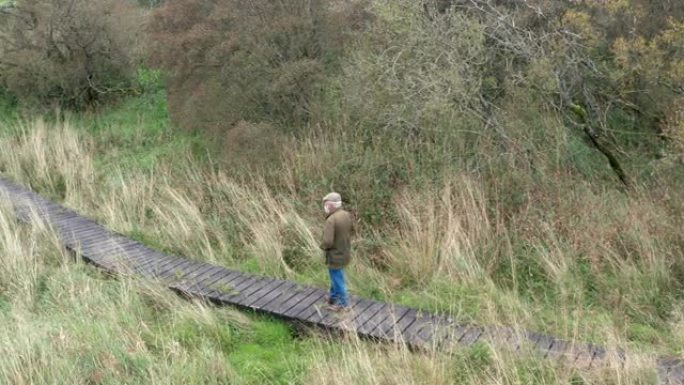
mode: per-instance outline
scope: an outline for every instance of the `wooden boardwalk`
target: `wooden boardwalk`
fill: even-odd
[[[253,275],[202,262],[165,254],[147,247],[126,237],[108,230],[94,221],[47,200],[35,193],[0,177],[0,191],[12,204],[19,219],[27,223],[38,217],[50,224],[66,248],[81,255],[84,260],[112,273],[136,275],[155,280],[184,295],[199,297],[220,305],[230,305],[270,314],[288,320],[340,333],[351,332],[361,336],[394,343],[405,343],[415,348],[439,349],[448,351],[481,342],[516,351],[528,349],[544,358],[555,359],[563,364],[583,369],[599,368],[629,359],[629,355],[619,350],[609,352],[604,348],[590,344],[572,343],[546,335],[503,327],[484,327],[458,324],[446,315],[428,313],[398,305],[351,296],[352,310],[344,315],[327,312],[323,307],[326,290],[304,286],[294,282]],[[684,384],[684,363],[678,359],[662,359],[657,361],[660,384]]]

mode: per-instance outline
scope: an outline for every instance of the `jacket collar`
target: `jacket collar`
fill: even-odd
[[[335,210],[329,214],[326,214],[326,219],[327,219],[333,215],[339,212],[340,211],[342,211],[342,208],[339,208]]]

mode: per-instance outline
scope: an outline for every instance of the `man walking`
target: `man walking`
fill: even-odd
[[[323,198],[324,210],[326,214],[326,220],[323,233],[323,240],[320,247],[325,253],[325,258],[328,269],[331,282],[331,287],[328,299],[328,309],[332,311],[337,311],[349,309],[348,297],[345,280],[344,269],[350,262],[352,225],[353,223],[351,214],[342,209],[342,200],[340,194],[335,192],[331,192]]]

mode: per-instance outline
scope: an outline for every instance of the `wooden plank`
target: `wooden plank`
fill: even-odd
[[[33,202],[29,203],[21,206],[15,206],[15,210],[18,216],[24,219],[24,221],[28,222],[36,218],[44,222],[49,216],[49,211],[41,205]]]
[[[215,266],[200,277],[197,277],[194,282],[189,286],[200,295],[206,295],[210,291],[215,289],[211,289],[211,284],[230,275],[228,274],[226,269],[220,266]],[[238,275],[232,275],[232,278],[236,278]]]
[[[656,363],[657,367],[658,383],[664,385],[680,385],[684,384],[684,361],[678,358],[670,357],[656,359]]]
[[[240,304],[241,300],[245,299],[249,293],[257,289],[270,282],[270,279],[263,277],[252,276],[248,276],[248,279],[244,280],[236,285],[232,285],[230,290],[222,295],[220,298],[221,299],[234,304]]]
[[[133,262],[138,260],[149,254],[151,250],[138,244],[131,244],[129,245],[123,245],[117,249],[113,249],[107,252],[108,257],[116,257],[118,256],[123,258],[127,261]]]
[[[0,177],[0,188],[5,189],[6,193],[12,195],[16,195],[22,193],[28,193],[28,190],[27,190],[19,185],[11,181],[5,177]]]
[[[514,352],[519,352],[523,347],[527,341],[527,338],[524,331],[517,330],[515,329],[511,329],[508,338],[505,342],[509,349]],[[548,355],[556,341],[554,340],[546,351],[542,352],[543,356]]]
[[[75,219],[71,219],[67,225],[66,229],[73,232],[77,234],[84,234],[90,230],[96,229],[102,231],[109,231],[94,221],[88,219],[80,218],[78,220],[74,218]]]
[[[113,239],[115,239],[116,235],[110,232],[106,231],[98,231],[94,230],[87,234],[77,234],[79,237],[79,245],[82,250],[85,250],[93,246],[98,245],[109,242]]]
[[[182,263],[174,267],[169,272],[169,276],[168,280],[186,280],[189,275],[196,273],[201,270],[208,264],[205,262],[194,260],[187,260],[192,263],[186,264]],[[148,271],[151,276],[156,279],[159,279],[159,269],[161,264],[157,264],[156,266],[150,266]],[[182,258],[172,257],[165,257],[167,258],[180,259],[182,260]]]
[[[64,232],[66,233],[61,233],[57,235],[58,237],[65,246],[75,251],[80,248],[81,243],[80,240],[79,236],[75,233],[71,232]]]
[[[571,353],[572,344],[566,341],[558,339],[556,339],[552,345],[548,350],[544,357],[547,358],[559,359],[563,359],[568,358],[572,354],[572,358],[574,359],[574,354],[575,353]]]
[[[678,366],[673,366],[669,368],[669,370],[667,374],[667,381],[671,384],[677,384],[679,385],[684,384],[684,366],[680,365],[676,365]]]
[[[85,228],[92,226],[90,222],[76,215],[75,216],[61,217],[50,221],[49,223],[52,228],[58,235],[58,236],[67,232],[72,231],[73,228],[77,228],[82,225]]]
[[[387,319],[393,317],[393,312],[392,305],[384,303],[382,308],[372,317],[367,320],[364,324],[359,327],[358,332],[368,336],[380,325]]]
[[[304,319],[300,317],[300,314],[306,313],[311,310],[312,307],[315,303],[320,301],[324,298],[326,291],[319,289],[315,289],[311,295],[303,300],[299,303],[294,306],[282,315],[302,321]]]
[[[72,248],[81,250],[85,245],[92,245],[93,243],[105,241],[110,235],[98,229],[92,229],[87,231],[89,233],[73,233],[74,237],[71,241]]]
[[[118,249],[123,250],[127,247],[134,247],[138,245],[138,243],[134,241],[116,234],[112,234],[108,240],[103,244],[98,247],[99,252],[114,252]],[[89,250],[90,246],[89,244],[86,248],[85,246],[84,249],[88,248]]]
[[[343,312],[335,312],[326,310],[327,303],[323,301],[313,306],[315,311],[315,313],[308,315],[307,321],[314,323],[321,327],[328,328],[333,326],[347,331],[351,330],[355,332],[357,328],[355,321],[364,310],[371,306],[373,302],[368,300],[364,300],[357,297],[351,297],[349,300],[349,304],[350,310]],[[302,314],[301,316],[303,319],[306,315]]]
[[[534,347],[542,356],[546,356],[551,348],[555,341],[555,338],[542,334],[538,334],[540,335],[536,338],[536,342]]]
[[[434,342],[432,338],[434,331],[436,327],[436,323],[439,322],[439,316],[430,313],[426,313],[424,316],[424,321],[420,327],[414,329],[412,332],[414,336],[414,340],[417,345],[420,345],[425,348],[434,348]]]
[[[276,314],[280,315],[287,303],[292,300],[297,296],[301,296],[308,289],[298,284],[295,285],[286,290],[283,290],[282,294],[279,295],[268,301],[261,300],[259,305],[260,309]]]
[[[270,295],[270,296],[277,295],[282,292],[283,288],[288,287],[288,282],[281,280],[273,280],[271,285],[263,287],[256,292],[251,295],[250,301],[246,301],[242,304],[256,310],[261,309],[257,306],[254,305],[263,298]]]
[[[89,224],[85,224],[77,225],[75,224],[73,228],[72,227],[66,228],[59,228],[57,231],[57,236],[65,243],[69,245],[75,244],[77,242],[81,239],[81,237],[78,232],[83,229],[89,229],[93,227]],[[77,226],[83,226],[81,228]]]
[[[223,297],[231,294],[236,292],[236,286],[241,285],[246,282],[249,283],[253,277],[246,274],[238,274],[231,277],[230,281],[218,280],[216,282],[217,285],[211,285],[217,287],[213,287],[209,290],[216,292],[219,300]],[[225,271],[222,271],[222,276],[227,275]]]
[[[591,365],[590,363],[590,368],[593,367],[599,366],[604,362],[604,358],[605,358],[607,354],[606,350],[602,347],[593,344],[589,344],[589,350],[592,354],[593,355]]]
[[[352,309],[348,312],[351,313],[346,320],[346,328],[351,330],[356,331],[356,321],[359,316],[368,308],[373,305],[374,301],[369,300],[364,298],[354,296],[349,299],[349,305]]]
[[[97,223],[82,217],[76,217],[74,218],[69,218],[63,221],[58,222],[59,229],[62,231],[75,233],[92,228],[97,227]]]
[[[219,299],[229,303],[238,304],[238,299],[244,297],[246,292],[250,292],[256,287],[260,287],[267,282],[269,282],[269,280],[263,277],[247,276],[247,279],[242,280],[238,283],[231,285],[231,289],[230,292],[227,292],[220,296]]]
[[[351,309],[348,314],[341,319],[333,314],[329,314],[331,318],[328,322],[334,321],[337,328],[344,331],[348,331],[356,333],[358,328],[358,320],[364,313],[367,309],[377,302],[355,296],[350,298],[350,304]]]
[[[122,245],[116,236],[111,235],[107,237],[96,241],[89,242],[85,246],[82,242],[79,247],[81,254],[87,255],[91,257],[102,258],[106,257],[110,252],[116,252],[117,249],[121,249]]]
[[[462,346],[469,346],[477,342],[482,334],[484,330],[480,327],[472,325],[467,325],[465,331],[462,336],[458,341],[458,344]]]
[[[554,342],[554,338],[550,337],[546,335],[534,332],[526,332],[525,334],[528,340],[533,348],[544,355],[548,354],[549,351]]]
[[[200,283],[201,287],[199,294],[217,300],[226,292],[232,290],[232,285],[247,278],[246,276],[240,272],[227,269],[221,269],[220,272],[210,278],[206,279]]]
[[[493,345],[497,345],[499,346],[503,345],[507,345],[508,341],[513,333],[513,331],[509,328],[494,326],[485,328],[481,336],[480,337],[480,341],[485,341]]]
[[[180,278],[178,282],[173,283],[174,286],[183,287],[188,287],[201,279],[201,277],[210,271],[216,268],[216,266],[200,262],[196,262],[200,267],[192,272],[187,274],[181,278]],[[157,266],[157,269],[155,271],[155,275],[158,275],[158,270],[160,266]],[[183,266],[178,270],[184,271]],[[173,269],[170,273],[173,274]]]
[[[45,205],[52,213],[59,214],[77,215],[80,216],[78,213],[71,209],[66,207],[50,201],[46,201]]]
[[[136,242],[131,244],[123,247],[123,251],[132,256],[138,256],[131,259],[141,259],[140,257],[144,255],[156,255],[158,256],[167,255],[157,250],[152,249],[141,244]],[[182,258],[180,257],[173,256],[177,258]]]
[[[217,270],[217,266],[204,262],[194,261],[204,266],[204,268],[186,276],[180,277],[176,274],[176,270],[185,270],[186,268],[183,264],[177,265],[162,266],[158,271],[157,276],[164,279],[177,281],[173,284],[180,284],[188,287],[212,275]]]
[[[150,274],[161,265],[181,258],[171,257],[161,253],[150,250],[139,249],[140,254],[139,257],[127,261],[130,267],[137,272],[145,275]]]
[[[300,299],[287,309],[282,309],[284,310],[278,313],[281,315],[293,319],[297,319],[298,314],[307,309],[314,303],[324,297],[325,293],[322,289],[315,289],[311,288],[308,292],[308,295],[305,297]]]
[[[155,267],[163,263],[170,261],[171,259],[160,253],[151,250],[147,250],[141,249],[141,255],[138,259],[129,261],[128,264],[134,272],[147,276],[153,271]]]
[[[149,258],[149,253],[146,253],[146,250],[135,247],[125,247],[124,249],[117,252],[108,253],[101,257],[101,260],[109,262],[113,262],[122,266],[126,266],[127,268],[131,268],[134,264],[145,260]]]
[[[358,315],[354,320],[354,322],[357,332],[360,332],[361,329],[368,321],[374,317],[385,308],[385,304],[380,302],[373,301],[373,303],[365,309],[361,311]]]
[[[160,252],[144,247],[138,247],[131,250],[138,253],[138,257],[130,261],[131,266],[133,266],[139,269],[146,269],[151,264],[155,264],[155,262],[167,256]]]
[[[173,277],[178,277],[177,279],[181,280],[190,275],[204,268],[205,264],[198,261],[188,260],[189,263],[180,262],[182,263],[173,268],[172,273]],[[158,270],[158,266],[149,266],[147,270],[148,277],[155,279],[159,279]],[[166,256],[165,258],[174,260],[177,259],[183,259],[179,258]]]
[[[575,368],[581,369],[585,370],[590,368],[594,355],[589,346],[585,344],[578,344],[573,347],[572,351],[575,352],[575,358],[573,364]]]
[[[78,231],[84,229],[90,228],[93,226],[93,222],[77,216],[75,217],[61,218],[57,220],[51,221],[50,224],[55,231],[60,235],[65,233]]]
[[[70,250],[79,254],[84,254],[84,250],[81,245],[81,240],[77,239],[71,242],[62,242],[64,243],[66,248]],[[106,242],[108,238],[104,237],[102,237],[96,240],[100,243]],[[97,242],[93,242],[91,246],[94,246],[98,244]]]
[[[90,227],[74,232],[74,233],[78,238],[79,243],[82,245],[87,245],[89,241],[90,243],[100,238],[107,237],[111,235],[111,234],[103,228],[99,227]]]
[[[427,328],[431,328],[433,320],[430,313],[423,312],[419,312],[416,316],[415,320],[411,326],[405,330],[403,334],[406,342],[414,346],[424,347],[426,342],[420,336],[420,332]]]
[[[322,326],[321,322],[325,317],[331,318],[335,318],[336,313],[326,310],[327,303],[325,300],[325,294],[328,294],[328,291],[325,291],[324,295],[318,300],[311,304],[308,309],[304,309],[300,314],[296,315],[299,320],[318,324]]]
[[[262,277],[258,282],[247,289],[243,291],[237,296],[232,298],[231,300],[236,303],[242,306],[249,307],[247,305],[257,300],[265,295],[275,289],[283,283],[268,277]],[[266,290],[266,293],[261,292]]]
[[[394,330],[405,315],[409,313],[410,309],[392,304],[392,308],[390,316],[389,316],[373,330],[369,333],[372,337],[383,338],[394,338]]]
[[[427,344],[435,349],[441,348],[450,334],[455,326],[453,320],[444,316],[435,313],[432,318],[432,323],[431,327],[423,328],[419,333],[420,338],[427,343]]]
[[[43,219],[52,227],[54,228],[58,222],[60,223],[70,219],[80,218],[82,217],[73,211],[57,205],[52,204],[45,207],[44,208],[47,214]]]
[[[192,265],[192,261],[180,258],[170,259],[169,261],[155,265],[149,273],[153,275],[154,279],[163,280],[169,283],[179,279],[180,271]]]
[[[284,283],[281,287],[267,294],[249,305],[250,306],[260,310],[267,310],[266,308],[271,302],[275,301],[282,296],[287,295],[291,295],[294,290],[297,286],[297,284],[293,282],[289,281],[283,281]]]
[[[290,309],[295,305],[313,293],[316,289],[309,287],[298,286],[297,288],[293,290],[292,295],[282,297],[264,307],[273,313],[282,316],[286,311]]]
[[[130,260],[126,261],[124,268],[124,272],[141,275],[148,278],[152,278],[154,267],[160,264],[172,261],[171,258],[164,257],[160,255],[152,253],[148,253],[137,260]]]
[[[129,264],[134,262],[138,258],[142,256],[140,254],[134,253],[124,250],[120,250],[120,251],[108,253],[104,255],[100,255],[100,260],[106,262],[115,266],[119,266],[122,268],[129,268]],[[94,254],[97,255],[97,253]]]
[[[160,257],[161,259],[162,254],[154,252],[150,250],[144,249],[138,249],[138,256],[127,260],[126,265],[135,272],[142,273],[146,271],[150,264],[161,264]]]
[[[207,288],[203,289],[203,294],[202,294],[215,300],[222,303],[221,298],[225,295],[236,292],[235,287],[249,279],[249,275],[240,272],[227,269],[224,269],[219,278],[209,285],[203,284]]]
[[[401,343],[407,343],[407,336],[404,334],[407,329],[411,327],[416,320],[418,314],[417,310],[413,309],[409,309],[409,311],[399,320],[395,326],[392,331],[394,334],[394,340]]]
[[[180,280],[203,267],[203,264],[197,261],[191,260],[183,260],[185,259],[160,254],[159,259],[154,263],[149,263],[139,269],[149,277],[155,279],[159,279],[159,272],[161,268],[160,266],[172,266],[176,261],[180,260],[180,262],[171,268],[167,273],[176,280]]]
[[[96,246],[90,246],[86,248],[82,248],[82,251],[90,255],[97,256],[106,259],[117,257],[121,257],[125,259],[134,259],[141,254],[136,252],[138,249],[138,244],[132,241],[123,239],[124,238],[116,237],[105,242],[104,244]]]
[[[442,343],[442,349],[448,352],[453,352],[459,349],[462,349],[463,346],[458,343],[465,337],[466,333],[471,330],[471,325],[454,325],[451,330],[447,335]]]

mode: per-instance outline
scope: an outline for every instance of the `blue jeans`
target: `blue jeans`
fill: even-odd
[[[328,269],[331,281],[330,298],[332,303],[337,305],[344,306],[344,307],[348,306],[348,298],[344,274],[344,269]]]

